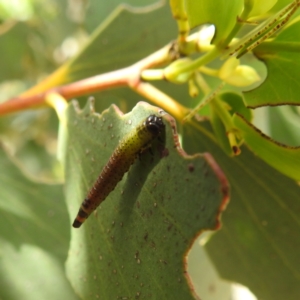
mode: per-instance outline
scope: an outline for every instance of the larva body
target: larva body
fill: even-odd
[[[109,159],[108,163],[104,167],[97,180],[82,203],[76,218],[73,223],[73,227],[79,228],[88,217],[105,199],[123,177],[123,176],[129,169],[139,154],[140,154],[151,145],[151,141],[161,133],[165,126],[161,118],[154,115],[150,115],[139,125],[131,132],[123,138]]]

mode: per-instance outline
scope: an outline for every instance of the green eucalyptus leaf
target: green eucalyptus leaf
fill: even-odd
[[[67,201],[71,217],[75,218],[81,203],[121,139],[151,114],[162,115],[166,126],[164,141],[157,140],[152,144],[153,154],[146,152],[141,155],[107,198],[79,229],[72,229],[71,246],[66,266],[68,277],[78,294],[83,298],[93,296],[106,299],[129,298],[142,297],[146,299],[193,299],[192,287],[188,283],[185,262],[187,253],[196,237],[205,229],[215,229],[220,226],[219,215],[228,198],[226,180],[210,155],[206,154],[189,156],[175,146],[178,142],[178,137],[175,133],[176,127],[174,119],[157,108],[141,102],[129,114],[123,115],[114,104],[100,115],[96,113],[90,103],[82,110],[70,105],[67,114],[68,123],[67,132],[68,137],[65,160],[66,172],[66,189]]]
[[[231,163],[218,160],[229,179],[231,184],[231,202],[223,217],[223,229],[211,239],[206,248],[222,278],[240,283],[246,286],[260,299],[272,300],[291,299],[297,299],[300,293],[299,282],[299,271],[298,267],[300,263],[298,252],[300,246],[299,237],[300,222],[299,213],[299,186],[293,181],[272,168],[258,158],[245,148],[242,148],[242,154]]]
[[[22,23],[14,25],[8,34],[1,35],[0,40],[0,52],[1,58],[0,67],[2,71],[0,74],[0,81],[12,79],[17,79],[26,75],[31,65],[33,58],[33,52],[26,41],[26,40],[30,34],[30,28]],[[27,64],[23,63],[27,60]]]
[[[134,63],[162,47],[176,36],[176,25],[170,15],[169,6],[165,4],[158,8],[154,6],[152,9],[142,10],[136,10],[124,5],[117,8],[97,27],[90,37],[87,43],[79,53],[69,61],[64,64],[48,77],[30,90],[30,93],[40,92],[55,86],[77,81],[82,79],[128,66]]]
[[[254,49],[255,55],[260,59],[265,62],[268,72],[266,80],[257,88],[251,91],[244,93],[245,101],[246,105],[253,108],[261,106],[269,106],[289,104],[292,105],[299,105],[300,103],[299,93],[300,85],[300,75],[298,71],[300,67],[300,57],[299,53],[300,47],[300,22],[298,21],[287,27],[274,39],[264,43]]]
[[[158,0],[126,0],[126,2],[122,2],[121,0],[99,1],[97,0],[89,0],[86,12],[85,24],[87,28],[88,28],[90,32],[92,31],[99,25],[99,21],[105,20],[110,13],[116,9],[123,8],[138,12],[144,11],[144,12],[153,10],[154,7],[160,6]]]
[[[242,284],[250,288],[258,298],[267,300],[298,299],[300,292],[300,279],[299,272],[300,258],[299,254],[300,244],[299,233],[300,229],[299,198],[300,188],[296,182],[275,170],[243,146],[240,156],[229,158],[213,139],[210,134],[211,130],[207,124],[194,123],[184,128],[183,137],[183,144],[186,150],[190,152],[206,151],[212,153],[229,180],[231,188],[231,200],[222,217],[222,229],[215,234],[209,241],[206,248],[222,278]],[[295,164],[295,168],[300,164]]]
[[[0,81],[6,81],[14,79],[22,81],[23,85],[29,86],[39,76],[53,71],[57,66],[58,61],[56,60],[57,54],[61,49],[62,44],[68,40],[73,40],[78,34],[78,25],[70,17],[70,12],[68,0],[56,0],[48,1],[46,6],[44,2],[28,0],[16,3],[9,1],[2,0],[3,4],[0,3],[0,15],[11,7],[15,7],[6,16],[2,16],[0,26],[0,68],[2,72],[0,74]],[[72,8],[78,7],[79,3],[73,4]],[[20,91],[16,90],[14,96]],[[2,20],[7,17],[5,21]]]
[[[241,132],[244,139],[249,148],[257,155],[266,162],[273,167],[284,174],[296,180],[300,180],[300,169],[296,166],[300,165],[300,147],[289,147],[280,143],[276,142],[269,137],[264,134],[258,129],[248,122],[242,117],[236,114],[233,119],[234,123]]]
[[[229,34],[235,25],[237,21],[237,17],[241,14],[243,7],[243,0],[234,0],[230,1],[230,5],[226,0],[213,1],[207,0],[196,1],[192,0],[185,0],[188,16],[188,20],[192,28],[200,25],[207,24],[211,24],[215,25],[216,29],[215,35],[212,42],[215,44],[222,42]]]
[[[284,144],[291,146],[296,146],[300,145],[300,138],[299,134],[300,130],[300,116],[295,107],[287,106],[282,106],[280,107],[268,108],[268,114],[270,122],[269,121],[270,134],[272,138]]]
[[[8,300],[23,299],[27,300],[54,299],[78,299],[71,287],[65,275],[64,264],[68,251],[70,235],[70,230],[68,224],[68,216],[61,184],[48,184],[34,181],[23,174],[17,166],[0,146],[0,163],[1,167],[0,182],[0,267],[0,298]]]

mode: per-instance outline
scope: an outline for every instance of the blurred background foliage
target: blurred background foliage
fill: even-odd
[[[0,1],[0,52],[1,58],[0,62],[1,102],[23,91],[54,70],[68,57],[63,54],[64,44],[71,40],[78,47],[79,41],[76,36],[84,33],[82,21],[71,17],[70,8],[74,5],[82,12],[83,1],[33,1]],[[0,119],[1,140],[9,149],[10,153],[14,155],[29,172],[38,177],[51,178],[61,178],[62,174],[56,161],[56,143],[58,124],[56,114],[52,109],[45,109],[25,111],[21,114],[10,115]],[[85,31],[84,35],[89,34]]]
[[[61,1],[51,0],[46,2],[38,0],[7,1],[3,0],[0,3],[0,88],[1,92],[0,101],[3,101],[24,91],[44,78],[64,62],[76,54],[88,38],[89,34],[119,5],[119,1],[93,1],[77,0]],[[56,141],[58,126],[58,121],[55,112],[51,109],[45,109],[25,111],[21,114],[10,115],[0,119],[0,128],[1,140],[26,169],[35,176],[47,178],[61,178],[62,174],[59,165],[56,160]],[[139,1],[131,1],[131,4],[139,4]],[[150,1],[144,1],[140,4],[151,3]]]
[[[45,2],[40,0],[8,2],[4,0],[0,2],[0,71],[0,86],[1,92],[0,101],[4,101],[26,90],[30,87],[41,81],[55,70],[62,64],[79,52],[88,40],[90,34],[120,5],[120,1],[92,1],[80,0],[58,1],[53,0]],[[55,158],[56,150],[56,139],[58,127],[58,122],[55,112],[51,109],[44,108],[37,110],[29,110],[19,114],[5,116],[0,119],[0,132],[2,141],[13,155],[26,167],[29,172],[39,177],[61,179],[62,175],[60,167]],[[129,56],[131,52],[123,53],[129,57],[119,59],[119,55],[105,59],[99,73],[123,67],[151,53],[170,41],[176,35],[176,25],[173,21],[169,7],[166,4],[164,10],[167,14],[167,18],[161,18],[173,29],[164,32],[155,46],[156,37],[154,35],[152,43],[153,47],[146,52]],[[142,100],[139,96],[127,89],[119,89],[115,92],[104,92],[93,96],[101,98],[96,103],[97,110],[101,111],[113,102],[126,111],[130,110],[137,101]],[[158,2],[146,0],[141,1],[135,0],[127,1],[124,7],[132,5],[136,8],[142,7]],[[82,96],[79,100],[83,106],[87,98]],[[129,92],[131,96],[129,103],[123,100],[127,98]],[[115,36],[116,41],[114,46],[118,49],[118,36]],[[110,53],[112,45],[108,45],[106,53]],[[108,40],[103,40],[104,48]],[[129,44],[131,49],[136,45]],[[180,90],[184,91],[180,86]]]

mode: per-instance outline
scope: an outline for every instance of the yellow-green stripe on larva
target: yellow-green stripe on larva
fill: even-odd
[[[109,159],[108,163],[104,167],[97,180],[82,203],[76,218],[73,223],[73,227],[79,228],[92,212],[101,204],[122,178],[123,176],[129,169],[139,154],[140,154],[151,145],[151,141],[161,133],[165,126],[161,117],[154,115],[150,115],[139,125],[136,128],[123,138]]]

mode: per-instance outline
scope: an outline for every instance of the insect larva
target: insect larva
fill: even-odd
[[[151,141],[161,133],[165,126],[161,117],[157,117],[156,115],[150,115],[139,125],[134,130],[123,138],[109,159],[107,164],[104,167],[97,180],[82,203],[76,218],[73,223],[73,227],[79,228],[92,212],[101,204],[122,178],[123,176],[129,169],[137,157],[141,153],[151,146]]]

